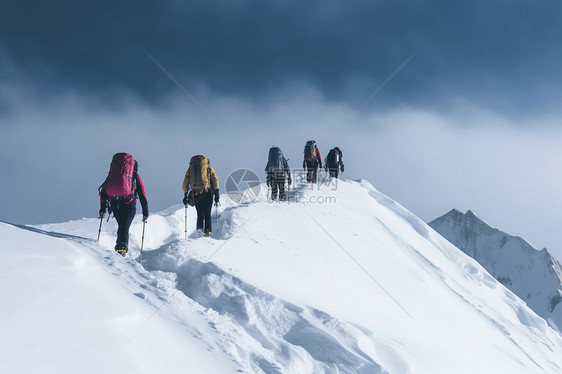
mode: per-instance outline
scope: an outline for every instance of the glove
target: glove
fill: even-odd
[[[307,162],[303,161],[302,168],[305,169],[306,167],[306,163]]]
[[[218,188],[217,190],[214,191],[214,200],[215,204],[218,204],[220,199],[219,192]]]
[[[102,218],[105,216],[106,210],[106,204],[107,203],[103,202],[100,204],[99,217]]]
[[[292,184],[292,180],[290,176],[288,178],[288,185],[290,186]]]
[[[341,172],[344,172],[344,164],[341,164]]]
[[[147,212],[143,212],[143,217],[142,222],[147,222],[148,216],[149,218],[149,213]]]
[[[194,203],[192,199],[192,195],[189,190],[185,195],[182,201],[183,201],[183,203],[187,208],[188,204],[190,206],[194,206]]]

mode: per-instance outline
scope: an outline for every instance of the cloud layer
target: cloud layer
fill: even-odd
[[[426,221],[431,220],[453,208],[464,210],[471,209],[492,225],[558,252],[558,213],[562,208],[559,192],[562,188],[562,178],[557,171],[562,162],[558,141],[562,133],[558,128],[559,118],[538,117],[513,123],[511,119],[494,113],[467,107],[448,113],[402,107],[379,113],[360,112],[350,123],[344,122],[355,109],[348,105],[334,105],[311,90],[293,98],[280,98],[266,106],[233,98],[205,97],[200,99],[216,119],[217,123],[185,98],[169,105],[165,110],[146,107],[132,101],[118,112],[103,106],[93,108],[91,103],[74,97],[61,98],[55,103],[43,104],[21,98],[13,107],[19,108],[16,114],[4,115],[10,126],[0,128],[3,145],[0,149],[0,166],[4,182],[0,219],[20,223],[41,223],[95,216],[98,209],[97,189],[105,177],[112,154],[123,151],[132,153],[140,163],[140,172],[146,184],[151,211],[163,210],[182,201],[181,184],[190,156],[203,153],[209,157],[222,183],[234,169],[250,168],[263,177],[269,147],[274,145],[282,147],[292,169],[302,164],[302,149],[307,139],[316,139],[324,156],[335,145],[343,150],[346,169],[343,177],[349,179],[365,178]],[[534,121],[546,124],[539,130],[531,128]]]

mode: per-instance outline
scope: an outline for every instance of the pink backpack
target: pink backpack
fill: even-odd
[[[109,199],[129,202],[134,198],[136,186],[135,179],[136,170],[135,169],[135,161],[132,155],[125,153],[116,153],[113,157],[110,167],[109,174],[105,182],[105,193]]]

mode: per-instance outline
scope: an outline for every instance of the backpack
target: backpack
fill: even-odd
[[[336,148],[335,148],[330,150],[326,158],[326,165],[329,167],[337,167],[339,164],[340,159],[340,155]]]
[[[279,147],[271,147],[269,151],[268,162],[266,168],[266,172],[275,173],[280,173],[284,171],[285,159],[281,150]]]
[[[208,191],[211,187],[210,178],[210,170],[209,162],[208,158],[202,155],[196,155],[191,158],[188,172],[189,174],[189,183],[193,192],[197,194]]]
[[[306,144],[304,150],[304,160],[306,161],[315,160],[317,157],[316,150],[317,152],[317,146],[315,141],[313,140],[308,140]]]
[[[136,182],[137,164],[132,155],[125,153],[118,153],[113,156],[110,166],[108,176],[100,188],[100,192],[105,185],[105,189],[104,191],[108,198],[114,201],[129,202],[135,198],[136,186]]]

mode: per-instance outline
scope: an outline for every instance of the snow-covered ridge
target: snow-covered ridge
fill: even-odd
[[[526,302],[528,306],[558,329],[562,327],[562,268],[559,262],[545,249],[537,250],[520,237],[510,235],[490,226],[471,211],[464,213],[454,209],[444,215],[429,223],[429,225],[464,252],[475,259],[494,277]]]
[[[457,249],[414,215],[363,180],[310,189],[301,187],[291,191],[293,204],[267,202],[265,192],[255,203],[238,206],[224,201],[219,213],[221,225],[212,239],[194,236],[195,211],[189,208],[189,239],[184,239],[184,209],[180,205],[151,216],[147,225],[142,262],[138,264],[142,226],[137,216],[131,230],[131,253],[124,259],[112,252],[116,222],[104,222],[100,243],[95,242],[99,221],[92,219],[29,228],[0,224],[2,302],[0,308],[0,328],[8,333],[0,346],[0,372],[116,372],[126,373],[153,372],[156,366],[161,372],[250,373],[468,373],[480,372],[553,373],[561,371],[562,338],[513,294],[491,277],[478,263]],[[91,356],[111,357],[98,365],[92,358],[85,367],[79,357],[83,349]],[[82,326],[83,334],[59,334],[69,326]],[[23,300],[34,307],[20,310]],[[29,351],[38,353],[29,361]]]

